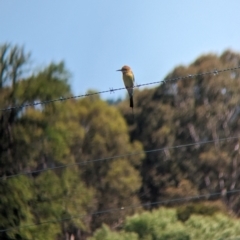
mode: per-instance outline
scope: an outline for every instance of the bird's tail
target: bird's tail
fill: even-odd
[[[133,102],[133,96],[130,96],[130,106],[132,109],[134,105]]]

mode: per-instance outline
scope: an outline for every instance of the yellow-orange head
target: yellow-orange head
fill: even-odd
[[[123,74],[129,72],[131,72],[131,68],[129,66],[125,65],[120,69],[116,71],[121,71]]]

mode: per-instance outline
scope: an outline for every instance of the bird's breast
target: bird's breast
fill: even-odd
[[[132,73],[126,73],[124,74],[123,75],[123,82],[124,80],[125,87],[133,87],[134,85],[134,77]]]

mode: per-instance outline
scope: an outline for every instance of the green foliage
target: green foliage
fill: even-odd
[[[70,95],[70,88],[68,84],[68,79],[70,75],[65,68],[64,62],[57,63],[59,64],[52,63],[47,67],[40,72],[26,79],[22,80],[18,83],[18,89],[16,93],[20,101],[27,101],[31,102],[36,101],[46,101],[65,96]]]
[[[212,239],[221,240],[230,238],[236,238],[240,236],[240,224],[239,220],[233,219],[230,218],[222,214],[215,214],[217,215],[203,217],[199,215],[192,215],[188,221],[187,220],[185,224],[186,226],[186,230],[191,234],[191,238],[200,240],[207,239]]]
[[[85,98],[80,100],[76,104],[76,108],[78,113],[80,126],[83,130],[83,138],[82,142],[77,142],[72,145],[72,152],[78,162],[96,159],[98,161],[89,163],[80,169],[83,180],[90,186],[96,189],[96,207],[98,211],[102,211],[113,208],[122,207],[129,205],[129,201],[133,204],[140,204],[136,194],[141,186],[141,178],[137,169],[141,164],[144,154],[137,155],[124,158],[120,157],[125,153],[138,152],[142,151],[142,146],[138,141],[130,142],[126,124],[124,120],[117,109],[96,98]],[[106,218],[106,215],[102,214],[99,216],[93,216],[92,228],[100,227],[103,221],[112,225],[117,224],[122,221],[127,214],[134,211],[130,209],[120,213],[119,215],[111,214]],[[111,156],[121,156],[116,159],[109,159],[105,161],[102,160]]]
[[[103,240],[101,239],[108,240],[138,240],[138,238],[137,234],[133,233],[127,233],[122,231],[118,232],[115,232],[111,231],[107,225],[103,224],[103,226],[94,233],[93,237],[89,238],[89,240]]]
[[[119,196],[124,195],[129,195],[133,194],[136,190],[140,188],[141,184],[141,179],[138,172],[132,167],[126,159],[119,159],[110,163],[109,170],[106,176],[105,180],[108,184],[108,188],[112,190],[112,194],[119,194]]]
[[[171,209],[167,209],[161,208],[152,212],[145,212],[139,215],[136,215],[132,217],[127,218],[124,228],[127,232],[136,232],[139,236],[140,239],[165,240],[171,239],[178,240],[186,240],[190,239],[188,233],[186,233],[183,224],[177,220],[176,215],[176,211]]]
[[[0,228],[3,229],[10,228],[14,228],[16,225],[20,227],[32,223],[33,217],[31,213],[31,208],[28,204],[30,200],[31,200],[33,196],[31,183],[25,176],[21,176],[17,179],[15,178],[0,182],[0,196],[1,194],[0,202]],[[17,235],[18,229],[14,229],[6,233],[0,233],[1,238],[8,236],[13,238]],[[29,236],[27,229],[21,230],[21,236],[25,237]]]
[[[186,221],[184,223],[178,220],[177,215],[177,210],[164,208],[163,207],[151,212],[144,212],[140,214],[136,214],[132,217],[128,217],[123,225],[123,230],[118,233],[112,231],[105,225],[96,231],[90,240],[105,239],[126,239],[121,237],[125,234],[137,234],[138,238],[133,239],[146,240],[190,240],[192,239],[197,240],[210,239],[214,240],[233,239],[237,239],[240,235],[240,223],[238,219],[235,219],[221,213],[212,214],[211,216],[207,216],[195,214],[192,214],[190,218]]]
[[[1,229],[10,229],[6,232],[0,232],[0,238],[25,238],[30,239],[37,235],[39,239],[53,239],[62,234],[70,233],[79,229],[90,232],[89,219],[71,217],[76,215],[83,216],[92,210],[94,189],[86,186],[81,179],[77,167],[54,171],[48,171],[26,176],[18,176],[12,179],[1,180],[0,184],[1,200],[0,209]],[[83,136],[83,132],[78,123],[78,118],[71,104],[63,105],[54,104],[38,107],[30,107],[23,110],[19,109],[2,114],[0,130],[1,134],[0,155],[0,165],[1,169],[0,176],[4,178],[15,173],[32,171],[64,164],[76,163],[71,150],[72,145],[76,139],[81,140]],[[4,108],[12,104],[22,104],[35,101],[49,100],[61,96],[65,96],[71,94],[68,82],[69,75],[65,68],[64,63],[51,64],[43,70],[29,77],[24,78],[20,73],[28,62],[23,49],[7,45],[2,47],[1,53],[6,55],[1,57],[2,83],[0,90],[4,97],[0,99],[0,106]],[[51,223],[62,218],[72,218],[72,220],[65,223]],[[28,224],[28,228],[20,228]],[[48,221],[48,224],[40,224]]]
[[[226,213],[226,208],[223,204],[222,202],[218,202],[214,201],[216,202],[203,202],[192,204],[194,203],[190,203],[186,205],[181,206],[177,208],[177,216],[179,220],[184,222],[184,221],[188,220],[191,215],[193,214],[197,214],[202,215],[211,216],[218,212],[221,212]]]

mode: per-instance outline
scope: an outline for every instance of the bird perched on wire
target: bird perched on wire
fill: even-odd
[[[134,106],[133,101],[133,92],[134,84],[135,78],[134,80],[134,75],[130,67],[125,65],[120,69],[116,71],[120,71],[122,72],[122,76],[124,83],[125,86],[127,90],[130,97],[130,106],[132,109],[132,111]]]

